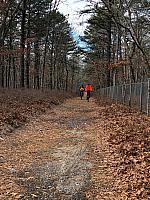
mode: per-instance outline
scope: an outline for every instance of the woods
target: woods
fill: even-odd
[[[96,200],[106,199],[110,200],[148,200],[150,195],[149,173],[150,149],[150,45],[150,22],[149,17],[150,0],[87,0],[75,1],[80,4],[84,2],[86,6],[82,11],[77,10],[77,14],[87,16],[86,27],[83,34],[78,32],[70,21],[68,13],[73,11],[69,5],[73,1],[53,0],[0,0],[0,181],[0,199],[13,200],[41,199],[58,200],[73,200],[77,199]],[[68,3],[69,12],[63,13],[62,3]],[[83,87],[80,99],[79,95],[79,86]],[[80,20],[76,22],[76,16],[72,22],[79,25]],[[92,90],[92,94],[89,102],[89,95]]]
[[[82,14],[91,13],[91,17],[88,21],[88,25],[85,31],[85,35],[82,40],[86,41],[89,45],[89,51],[84,53],[86,56],[87,61],[87,65],[85,71],[89,74],[91,79],[93,78],[98,86],[99,87],[105,87],[113,85],[118,85],[130,83],[140,82],[145,80],[149,77],[150,67],[150,59],[149,22],[149,8],[150,4],[148,0],[141,1],[137,0],[131,1],[122,0],[124,1],[103,0],[96,3],[94,1],[90,1],[88,9],[81,12]]]
[[[42,1],[28,0],[23,0],[19,1],[13,0],[3,1],[2,0],[0,10],[0,60],[1,64],[0,75],[0,86],[3,88],[29,88],[42,89],[47,88],[61,90],[71,90],[75,84],[76,77],[79,72],[77,48],[76,44],[71,34],[71,28],[65,16],[58,11],[58,7],[60,2],[59,0],[46,0]]]
[[[29,0],[23,0],[19,1],[13,0],[1,1],[0,12],[0,60],[1,64],[0,75],[0,86],[3,88],[31,88],[40,89],[48,88],[58,90],[75,90],[78,81],[82,81],[80,75],[82,71],[80,65],[83,55],[85,61],[83,73],[86,80],[92,80],[97,87],[103,87],[122,84],[140,82],[146,80],[149,76],[150,68],[149,23],[149,9],[150,4],[148,0],[141,1],[137,0],[132,1],[122,0],[124,1],[104,0],[97,2],[93,1],[87,2],[87,9],[80,13],[86,15],[90,13],[90,17],[87,21],[87,26],[83,36],[81,38],[85,43],[87,47],[83,48],[76,42],[73,36],[71,27],[66,16],[60,13],[58,9],[61,2],[60,0],[45,0],[41,1]]]

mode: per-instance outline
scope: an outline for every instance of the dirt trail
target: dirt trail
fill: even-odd
[[[88,199],[95,200],[112,199],[117,199],[118,195],[115,191],[113,186],[114,182],[113,175],[112,177],[113,171],[111,152],[108,142],[109,133],[106,134],[103,127],[104,123],[101,119],[99,113],[102,107],[97,106],[93,98],[90,102],[82,101],[78,98],[75,98],[67,101],[65,103],[50,110],[45,114],[40,116],[38,119],[34,119],[22,129],[16,131],[11,135],[1,140],[0,153],[0,178],[1,182],[0,191],[0,200],[11,200],[20,199],[29,200],[33,199],[48,200],[84,200]]]

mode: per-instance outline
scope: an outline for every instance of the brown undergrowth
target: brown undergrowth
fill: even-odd
[[[150,117],[149,117],[126,106],[118,103],[115,103],[109,100],[105,100],[101,98],[97,98],[97,102],[100,106],[105,108],[100,112],[100,116],[101,120],[105,122],[104,128],[106,132],[110,132],[109,143],[110,147],[115,150],[113,154],[112,152],[112,157],[118,161],[115,166],[114,174],[117,181],[115,181],[116,186],[120,191],[120,195],[124,194],[124,198],[131,200],[138,199],[143,199],[148,200],[150,196],[150,176],[149,178],[150,170],[150,164],[149,166],[150,160]]]
[[[1,88],[0,95],[0,137],[2,137],[10,133],[16,128],[20,127],[31,119],[31,117],[34,117],[45,112],[49,109],[64,102],[64,100],[73,96],[71,94],[63,92],[57,92],[47,91],[43,92],[38,90],[18,90],[20,89],[14,90],[2,90]]]
[[[59,105],[51,109],[53,104],[58,104],[59,100],[57,95],[51,100],[52,92],[50,96],[46,94],[37,106],[36,102],[40,99],[35,98],[33,103],[34,111],[44,110],[48,111],[32,119],[21,128],[16,130],[11,134],[6,137],[1,137],[0,154],[0,199],[5,200],[30,200],[34,199],[47,200],[134,200],[138,199],[143,200],[149,200],[149,142],[150,118],[123,105],[114,103],[100,98],[95,99],[91,98],[89,103],[85,99],[76,98],[70,99]],[[24,100],[23,97],[19,104],[14,100],[16,103],[16,110]],[[61,97],[61,102],[67,97]],[[18,95],[18,100],[22,97]],[[21,114],[21,107],[19,109]]]

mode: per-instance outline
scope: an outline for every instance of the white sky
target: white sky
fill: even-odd
[[[83,35],[84,29],[85,31],[86,24],[82,22],[85,22],[88,18],[87,14],[85,17],[85,15],[79,16],[79,11],[84,10],[87,4],[88,3],[84,1],[86,0],[64,0],[64,2],[59,5],[59,11],[65,15],[68,16],[68,18],[67,16],[69,22],[74,29],[74,31],[78,33],[79,35]]]

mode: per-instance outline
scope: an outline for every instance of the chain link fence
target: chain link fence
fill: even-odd
[[[113,86],[105,88],[101,88],[99,91],[99,94],[120,102],[124,104],[128,105],[132,107],[138,108],[141,112],[144,112],[148,114],[146,115],[150,115],[150,80],[149,78],[147,82],[136,83],[121,85],[117,86]]]

